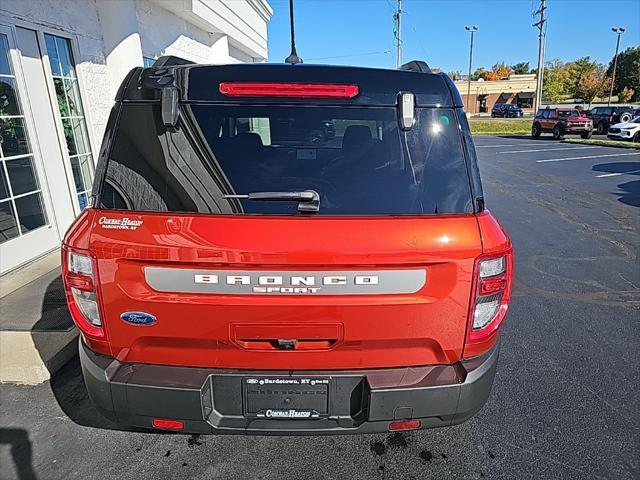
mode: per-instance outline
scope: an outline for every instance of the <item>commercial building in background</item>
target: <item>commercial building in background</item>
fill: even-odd
[[[469,103],[467,100],[467,95],[468,87],[467,80],[456,80],[455,83],[461,95],[468,113],[475,114],[490,113],[493,107],[497,103],[505,103],[518,105],[526,112],[532,113],[535,99],[536,78],[536,74],[525,74],[519,75],[513,74],[507,79],[492,81],[486,81],[481,79],[471,82],[470,95]]]
[[[67,228],[88,202],[96,158],[116,90],[128,71],[137,66],[148,65],[161,55],[175,55],[199,63],[263,62],[267,57],[267,24],[274,12],[266,0],[124,0],[112,1],[90,0],[3,0],[0,4],[0,276],[57,248]]]

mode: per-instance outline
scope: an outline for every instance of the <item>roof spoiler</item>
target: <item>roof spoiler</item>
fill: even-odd
[[[180,57],[174,56],[161,56],[154,62],[153,67],[162,67],[184,65],[188,65],[196,63]]]
[[[431,69],[426,62],[418,60],[413,60],[402,65],[399,69],[402,70],[418,72],[423,73],[432,73]]]

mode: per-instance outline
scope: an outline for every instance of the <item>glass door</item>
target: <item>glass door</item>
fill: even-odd
[[[83,106],[76,74],[74,59],[70,39],[46,33],[44,39],[56,98],[55,102],[64,145],[71,167],[78,207],[80,211],[88,206],[94,172],[94,165]]]
[[[7,27],[0,26],[0,275],[54,248],[60,243],[56,229],[51,227],[52,215],[45,184],[42,180],[42,169],[33,147],[34,138],[28,112],[25,108],[24,100],[26,93],[20,69],[20,56],[15,46],[12,30]]]

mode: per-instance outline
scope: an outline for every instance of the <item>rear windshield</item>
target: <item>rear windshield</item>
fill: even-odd
[[[224,214],[254,214],[299,215],[297,201],[243,199],[236,196],[268,192],[299,192],[313,190],[319,194],[320,205],[316,215],[397,215],[451,213],[467,213],[472,211],[471,193],[455,109],[417,108],[415,126],[407,132],[401,131],[398,125],[396,109],[388,107],[252,106],[226,106],[206,104],[182,104],[178,127],[171,132],[163,125],[159,105],[124,103],[122,108],[102,183],[97,188],[100,207],[140,211]]]

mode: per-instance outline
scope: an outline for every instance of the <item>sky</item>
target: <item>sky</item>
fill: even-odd
[[[538,29],[533,27],[533,13],[539,6],[540,0],[403,0],[402,33],[404,49],[403,60],[420,59],[445,71],[460,71],[465,74],[468,69],[469,33],[464,30],[465,25],[477,25],[479,29],[474,38],[473,70],[479,66],[487,68],[500,61],[510,64],[528,61],[533,69],[537,63]],[[294,0],[297,51],[306,63],[320,63],[395,68],[396,58],[393,30],[393,15],[397,0]],[[624,26],[626,31],[621,38],[621,49],[640,45],[640,0],[547,0],[548,23],[545,60],[569,61],[586,56],[606,64],[610,61],[615,50],[616,35],[611,31],[611,26]],[[290,53],[288,0],[268,0],[275,12],[268,26],[269,61],[279,63]]]

